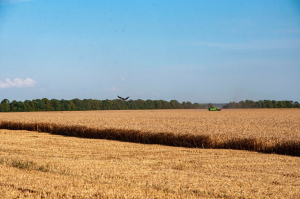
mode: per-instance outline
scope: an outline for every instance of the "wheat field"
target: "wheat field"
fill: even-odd
[[[0,128],[4,128],[16,130],[36,130],[41,131],[35,128],[41,125],[45,127],[42,131],[56,134],[74,136],[93,138],[102,138],[142,143],[161,144],[175,146],[233,149],[238,149],[300,156],[300,111],[297,109],[236,109],[232,110],[225,110],[218,112],[210,112],[206,110],[143,110],[109,111],[55,112],[13,113],[0,113]],[[56,132],[50,130],[55,124]],[[103,132],[94,132],[95,129]],[[68,130],[65,127],[73,127]],[[95,134],[87,136],[83,134]],[[28,127],[29,123],[33,127]],[[106,135],[102,135],[104,130]],[[27,125],[26,129],[23,125]]]
[[[29,197],[48,198],[202,198],[299,198],[300,192],[300,159],[299,155],[300,127],[300,111],[296,109],[246,109],[244,110],[223,110],[219,112],[211,112],[204,110],[152,110],[116,111],[54,112],[6,113],[0,113],[0,171],[0,192],[3,198]],[[296,156],[266,154],[242,150],[212,149],[196,144],[199,148],[191,148],[164,146],[169,144],[168,137],[172,138],[175,146],[191,146],[185,143],[189,140],[203,142],[215,143],[235,140],[252,139],[258,140],[267,146],[277,145],[282,148],[281,143],[297,143]],[[99,138],[98,134],[105,133],[104,138],[128,141],[124,142],[101,139],[88,139],[83,137]],[[130,143],[144,140],[149,144]],[[32,131],[17,130],[27,128]],[[108,135],[114,134],[114,139]],[[229,148],[234,145],[225,145]]]
[[[300,109],[226,109],[219,112],[211,112],[202,109],[198,110],[193,110],[123,110],[101,111],[85,111],[63,112],[42,112],[10,113],[0,113],[0,121],[9,121],[27,123],[35,123],[40,122],[67,125],[78,125],[102,129],[109,128],[131,130],[138,130],[144,132],[167,132],[177,134],[182,134],[207,135],[215,137],[217,139],[226,139],[234,137],[245,138],[257,138],[265,141],[282,140],[295,140],[300,141]]]
[[[1,198],[132,198],[299,198],[300,192],[300,158],[273,154],[265,154],[247,151],[212,149],[201,149],[163,146],[159,145],[148,145],[108,140],[76,138],[37,132],[14,130],[0,130],[0,188]]]

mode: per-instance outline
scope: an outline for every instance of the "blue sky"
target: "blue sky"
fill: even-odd
[[[287,100],[300,101],[300,3],[296,0],[266,0],[236,1],[224,0],[217,1],[185,0],[180,1],[170,0],[145,1],[135,0],[123,1],[105,0],[101,1],[57,0],[46,1],[42,0],[0,0],[0,99],[19,100],[48,98],[63,99],[116,99],[118,95],[135,99],[169,100],[188,101],[202,103],[212,102],[216,103],[245,100]]]

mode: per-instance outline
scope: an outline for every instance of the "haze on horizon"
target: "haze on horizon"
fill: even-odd
[[[0,100],[5,99],[20,101],[45,98],[52,99],[117,99],[117,95],[134,99],[170,100],[187,101],[202,103],[222,103],[245,100],[287,100],[300,101],[300,3],[296,0],[255,0],[251,1],[217,0],[213,1],[195,0],[162,1],[154,0],[147,1],[95,0],[86,1],[58,0],[47,1],[41,0],[0,0]]]

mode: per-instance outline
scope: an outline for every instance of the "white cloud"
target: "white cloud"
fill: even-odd
[[[24,87],[33,87],[36,82],[35,80],[34,82],[34,80],[30,78],[25,78],[27,79],[23,80],[19,78],[15,78],[12,82],[10,79],[6,79],[4,82],[0,81],[0,88],[8,88],[15,87],[19,88]]]
[[[125,78],[121,77],[121,80],[124,81],[125,81]]]

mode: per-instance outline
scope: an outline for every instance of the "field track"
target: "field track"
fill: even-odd
[[[24,130],[44,132],[61,135],[88,138],[116,140],[139,143],[198,148],[234,149],[247,150],[268,153],[274,153],[287,155],[300,156],[300,111],[293,109],[284,109],[258,110],[249,109],[247,110],[227,110],[220,112],[214,112],[190,110],[178,110],[156,111],[149,110],[143,111],[99,111],[77,112],[61,112],[25,113],[4,113],[0,114],[1,121],[0,126],[1,129]]]

